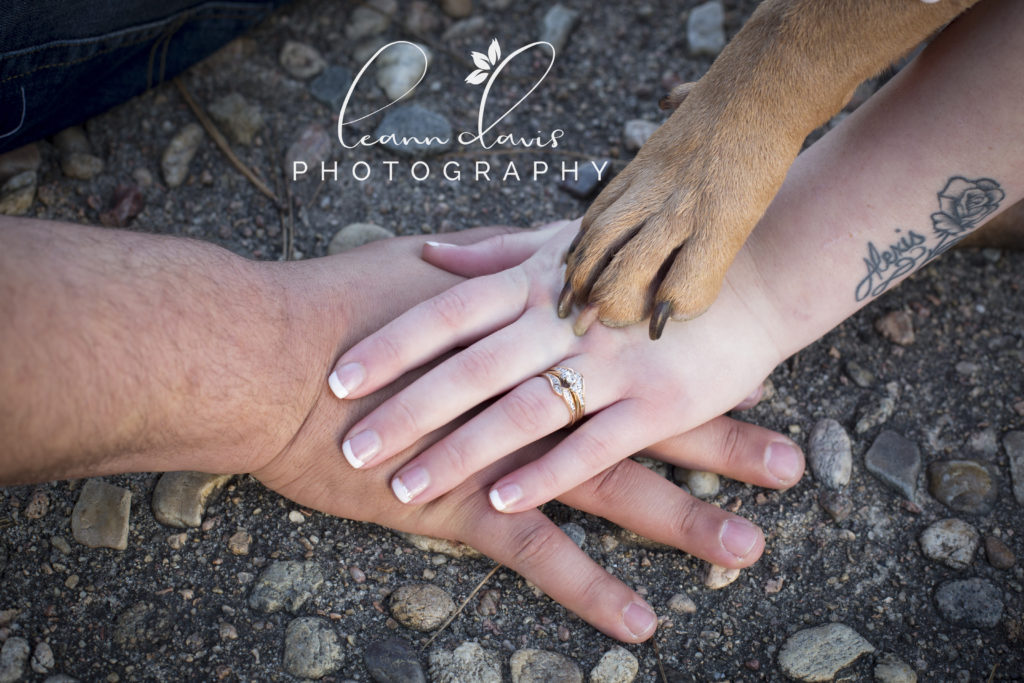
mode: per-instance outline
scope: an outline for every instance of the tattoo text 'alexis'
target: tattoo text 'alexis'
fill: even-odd
[[[957,176],[949,179],[945,187],[938,195],[939,211],[931,215],[932,229],[930,237],[912,231],[902,234],[892,243],[883,249],[869,241],[867,255],[864,259],[867,273],[857,286],[855,293],[857,302],[880,295],[895,281],[924,265],[948,249],[978,226],[998,208],[1005,195],[998,182],[987,178],[972,180]]]

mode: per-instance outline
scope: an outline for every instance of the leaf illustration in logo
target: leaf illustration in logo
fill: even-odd
[[[465,82],[475,85],[483,84],[487,79],[492,67],[496,66],[501,56],[501,50],[496,37],[489,46],[487,55],[476,51],[471,51],[471,57],[476,67],[477,68],[466,77]]]
[[[471,56],[474,64],[478,69],[486,71],[489,70],[492,65],[485,54],[476,51],[472,51]]]
[[[499,44],[496,38],[494,38],[488,49],[488,60],[493,65],[497,64],[501,56],[501,52]]]

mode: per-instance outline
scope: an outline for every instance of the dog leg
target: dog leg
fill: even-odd
[[[567,301],[597,305],[602,323],[625,326],[652,315],[651,336],[657,339],[667,318],[688,319],[700,314],[714,301],[729,264],[777,191],[807,134],[836,114],[859,83],[877,73],[972,4],[976,0],[945,0],[935,3],[907,0],[765,0],[700,81],[667,99],[679,107],[594,202],[583,219],[580,237],[567,257]]]

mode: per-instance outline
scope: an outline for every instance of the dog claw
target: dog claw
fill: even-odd
[[[670,302],[662,301],[656,305],[650,321],[649,335],[651,340],[658,340],[662,335],[665,325],[672,315],[672,306]]]
[[[583,235],[583,231],[579,230],[573,240],[569,246],[565,256],[564,263],[568,263],[569,259],[572,255],[576,249]]]
[[[572,310],[574,301],[574,295],[571,282],[566,282],[559,296],[557,308],[557,313],[560,318],[566,318]]]

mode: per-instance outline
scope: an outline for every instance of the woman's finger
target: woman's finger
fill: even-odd
[[[562,502],[582,510],[596,514],[652,540],[679,548],[695,556],[721,566],[736,568],[749,566],[759,558],[764,548],[764,537],[760,530],[747,520],[691,496],[674,484],[637,463],[627,458],[560,497]]]
[[[508,390],[523,378],[539,374],[565,355],[575,338],[566,328],[559,334],[560,323],[552,313],[531,312],[516,322],[475,343],[434,368],[360,420],[349,430],[343,442],[343,454],[354,468],[372,463],[377,464],[398,453],[424,436],[498,394]],[[543,314],[558,326],[547,325],[537,321]]]
[[[424,244],[422,252],[423,260],[439,268],[464,277],[476,277],[495,273],[519,265],[530,257],[562,227],[568,222],[564,221],[535,230],[525,230],[515,233],[497,235],[472,244],[456,245],[438,241],[429,241]]]
[[[416,306],[354,346],[339,359],[327,381],[332,391],[338,398],[358,398],[373,392],[405,373],[458,346],[472,342],[516,320],[524,311],[529,295],[529,281],[519,269],[513,269],[489,276],[463,282]]]

